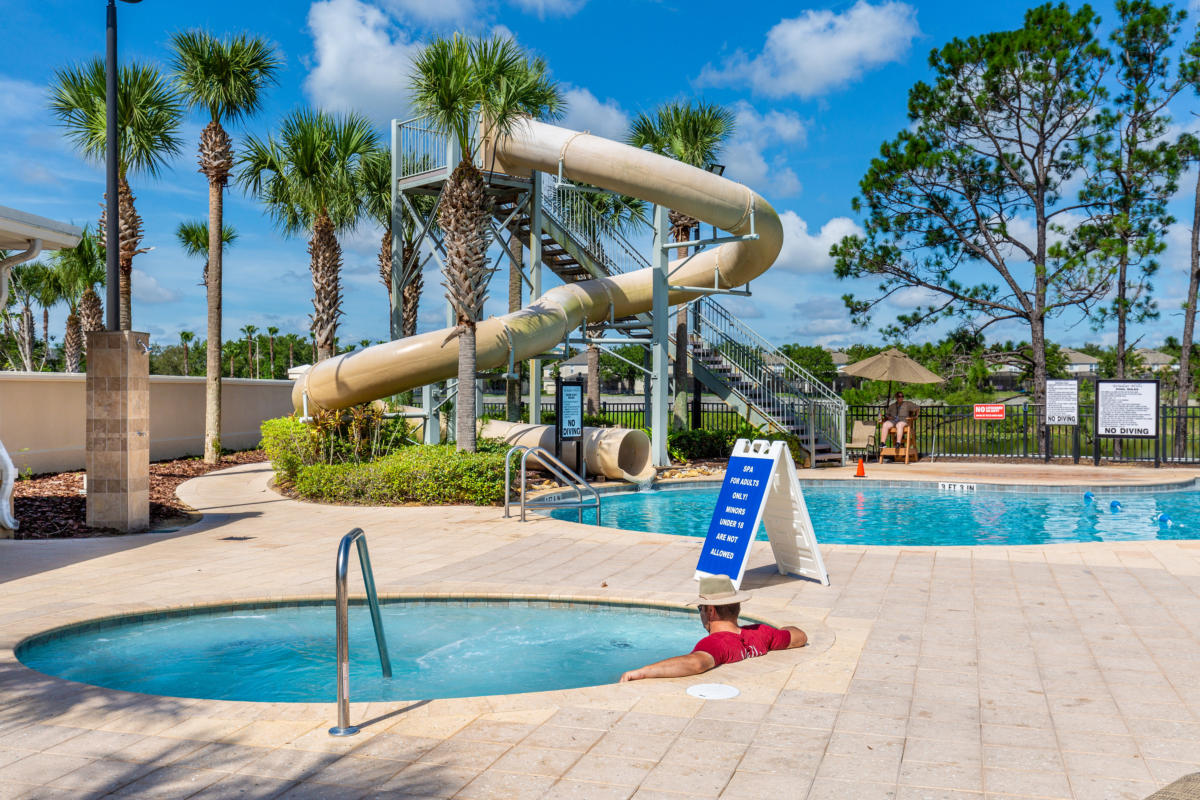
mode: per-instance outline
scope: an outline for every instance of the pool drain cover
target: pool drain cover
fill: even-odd
[[[709,683],[690,686],[687,690],[688,695],[707,700],[728,699],[738,696],[741,692],[737,688],[726,684]]]

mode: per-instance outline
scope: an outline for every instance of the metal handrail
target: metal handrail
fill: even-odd
[[[555,182],[550,175],[542,181],[543,191],[543,211],[548,214],[581,246],[612,275],[650,267],[649,260],[588,202],[580,191]]]
[[[695,301],[696,324],[694,334],[711,347],[722,359],[751,388],[738,392],[748,403],[785,430],[797,427],[804,420],[811,455],[817,441],[828,444],[844,455],[846,403],[818,379],[708,297]],[[771,356],[775,364],[767,364],[766,355]]]
[[[547,508],[577,508],[578,522],[582,524],[584,508],[595,508],[596,520],[595,524],[601,525],[601,503],[599,494],[590,484],[552,454],[540,446],[515,445],[507,451],[505,458],[505,475],[504,518],[510,518],[511,474],[511,456],[518,451],[523,451],[520,467],[521,488],[520,493],[520,521],[526,521],[526,509]],[[527,501],[527,460],[531,454],[536,456],[541,465],[558,479],[560,483],[575,491],[577,500],[573,502],[551,501]],[[583,492],[585,488],[592,496],[592,500],[585,500]]]
[[[365,535],[361,528],[354,528],[343,537],[338,547],[335,570],[336,598],[337,695],[338,725],[327,732],[332,736],[349,736],[358,733],[360,729],[349,724],[349,691],[348,590],[347,581],[350,547],[356,543],[380,659],[383,677],[390,679],[392,672]]]

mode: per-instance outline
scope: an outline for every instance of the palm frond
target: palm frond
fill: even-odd
[[[224,121],[237,122],[257,112],[261,106],[261,95],[268,86],[277,83],[277,73],[283,63],[272,46],[266,40],[244,34],[218,39],[202,29],[178,32],[170,39],[174,52],[171,64],[178,89],[188,106],[205,108],[213,121],[220,123]]]
[[[735,116],[733,112],[717,104],[700,101],[692,104],[681,101],[673,101],[661,105],[652,116],[645,113],[639,113],[630,126],[626,141],[633,146],[648,150],[700,168],[706,168],[716,162],[722,148],[732,135],[735,128]]]
[[[175,232],[177,240],[187,255],[207,258],[209,253],[209,226],[207,222],[199,220],[182,221]],[[236,230],[230,225],[222,224],[222,240],[223,246],[228,246],[234,243],[238,237]]]
[[[180,152],[182,143],[179,133],[182,101],[155,67],[133,63],[119,67],[118,76],[119,167],[122,173],[141,173],[157,176],[170,157]],[[104,62],[98,58],[56,73],[51,89],[50,108],[67,132],[67,136],[86,159],[101,163],[106,156],[106,76]]]

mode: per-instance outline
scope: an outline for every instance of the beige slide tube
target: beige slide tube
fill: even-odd
[[[557,173],[561,159],[563,176],[666,206],[739,236],[751,233],[751,217],[758,238],[722,244],[697,255],[671,276],[672,285],[713,286],[714,278],[722,289],[742,285],[763,273],[776,259],[782,244],[782,227],[777,213],[761,196],[741,184],[656,154],[596,136],[526,119],[493,145],[497,167],[515,176],[535,170]],[[547,352],[585,321],[594,322],[651,311],[653,268],[555,287],[519,311],[481,321],[477,327],[477,363],[481,371],[508,364],[510,336],[516,360],[523,361]],[[457,338],[446,341],[451,329],[443,329],[363,349],[317,363],[295,384],[292,397],[295,408],[302,409],[306,393],[309,409],[340,409],[457,376]],[[670,304],[691,300],[698,295],[672,290]]]
[[[656,473],[650,457],[650,439],[641,429],[584,427],[582,440],[587,473],[637,483],[651,482]],[[483,425],[480,435],[487,438],[499,439],[511,445],[538,446],[553,454],[555,441],[554,427],[550,425],[535,425],[492,420]],[[570,467],[575,468],[575,442],[564,442],[563,447],[563,461]]]

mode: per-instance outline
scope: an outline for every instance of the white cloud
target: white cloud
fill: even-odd
[[[624,140],[629,124],[629,117],[616,102],[610,99],[602,102],[587,89],[580,87],[570,87],[563,93],[568,107],[561,122],[562,126],[573,130],[588,131],[593,134],[618,141]]]
[[[862,234],[862,229],[849,217],[836,217],[827,221],[815,235],[809,233],[808,223],[793,211],[785,211],[780,215],[784,233],[783,245],[776,263],[777,268],[796,272],[809,273],[832,272],[833,260],[829,253],[830,248],[845,236]]]
[[[586,0],[513,0],[514,4],[528,13],[535,14],[540,18],[544,18],[548,16],[569,16],[577,12],[586,4]]]
[[[0,75],[0,121],[11,121],[33,117],[43,112],[47,102],[47,87],[25,81]]]
[[[155,277],[139,269],[133,269],[131,273],[131,291],[133,301],[150,304],[170,303],[180,298],[176,292],[161,285]]]
[[[802,185],[795,172],[787,166],[785,153],[777,153],[768,161],[765,151],[777,145],[786,144],[798,147],[804,144],[807,132],[805,122],[794,112],[773,110],[761,115],[745,101],[737,103],[734,137],[724,149],[722,157],[727,164],[726,175],[766,194],[789,196],[799,194]]]
[[[411,17],[423,22],[444,23],[468,19],[477,13],[477,3],[473,0],[383,0],[382,5],[401,19]]]
[[[848,84],[867,71],[902,59],[907,53],[914,38],[920,33],[914,8],[906,3],[891,0],[875,5],[859,0],[848,11],[838,14],[828,10],[807,10],[797,17],[781,21],[768,32],[763,51],[752,58],[739,50],[720,67],[706,66],[697,81],[702,85],[725,86],[749,83],[756,92],[775,97],[790,95],[809,97],[820,95]]]
[[[315,64],[304,83],[305,94],[320,108],[336,111],[357,110],[381,125],[392,118],[402,118],[408,114],[408,84],[412,61],[423,45],[399,27],[380,9],[357,0],[323,0],[312,4],[307,22],[314,39]]]
[[[854,326],[844,305],[840,298],[829,296],[815,296],[792,306],[791,313],[794,326],[790,332],[791,336],[803,343],[810,343],[814,337],[822,337],[826,338],[843,336],[854,330]]]

